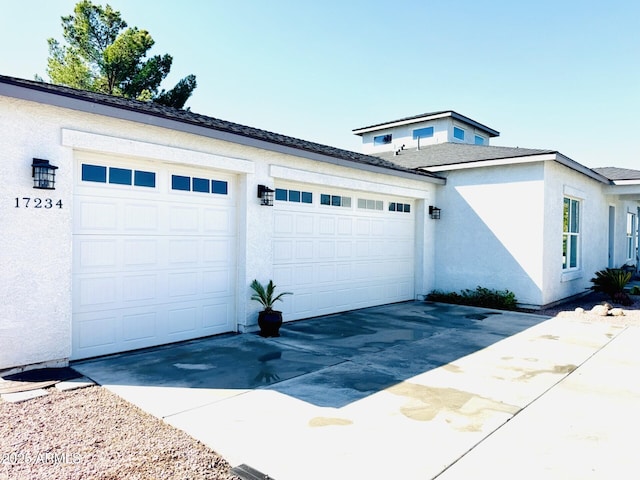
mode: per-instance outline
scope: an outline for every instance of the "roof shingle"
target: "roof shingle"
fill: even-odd
[[[513,158],[558,153],[554,150],[542,149],[534,149],[511,147],[489,146],[453,143],[442,143],[421,147],[420,151],[416,149],[403,149],[397,156],[392,152],[379,153],[379,157],[405,167],[412,169],[434,167],[491,160]]]
[[[300,139],[223,120],[199,114],[186,110],[177,109],[150,102],[145,102],[76,89],[58,85],[4,76],[0,75],[0,84],[5,84],[17,86],[61,96],[112,107],[199,126],[209,129],[220,131],[291,148],[343,160],[384,168],[390,170],[434,178],[441,178],[433,174],[409,169],[398,164],[384,159]]]
[[[640,170],[629,169],[625,168],[613,167],[600,167],[591,169],[613,181],[628,180],[640,180]]]

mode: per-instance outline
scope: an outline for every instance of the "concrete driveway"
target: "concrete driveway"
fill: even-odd
[[[380,478],[424,479],[493,478],[632,478],[640,467],[633,438],[640,429],[640,417],[637,413],[640,397],[640,328],[593,324],[526,314],[420,302],[408,302],[285,324],[279,338],[264,339],[255,334],[227,335],[72,364],[75,369],[146,411],[183,430],[224,456],[233,466],[246,465],[277,480]]]

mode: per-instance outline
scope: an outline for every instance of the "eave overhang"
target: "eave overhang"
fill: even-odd
[[[425,167],[420,168],[423,170],[434,173],[466,169],[509,165],[547,161],[555,161],[569,168],[587,176],[601,183],[608,185],[611,183],[607,178],[597,173],[585,166],[557,152],[514,157],[493,159],[489,159],[445,165]]]
[[[445,184],[446,180],[442,178],[408,170],[390,168],[337,157],[304,149],[272,142],[253,137],[198,124],[186,119],[173,119],[158,113],[144,111],[124,105],[111,105],[83,97],[79,94],[58,92],[50,90],[44,87],[29,86],[11,82],[10,78],[6,76],[0,84],[0,96],[4,96],[103,116],[168,129],[264,150],[332,164],[354,169],[437,184]]]
[[[415,116],[384,123],[377,124],[365,127],[357,128],[351,131],[356,135],[362,135],[367,133],[390,128],[443,118],[450,117],[472,126],[487,133],[491,137],[496,137],[500,135],[498,131],[469,118],[454,111],[445,111],[435,113]]]

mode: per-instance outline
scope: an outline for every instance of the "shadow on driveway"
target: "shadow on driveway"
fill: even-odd
[[[263,338],[256,334],[224,335],[73,363],[74,368],[102,385],[228,390],[242,390],[264,389],[277,391],[317,406],[340,408],[424,372],[452,362],[550,318],[536,315],[416,301],[370,308],[284,324],[279,338]]]

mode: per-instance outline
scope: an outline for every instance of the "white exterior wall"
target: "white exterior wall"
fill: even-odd
[[[190,166],[207,167],[238,173],[238,215],[237,330],[244,331],[256,328],[258,304],[250,301],[249,283],[255,278],[265,281],[273,276],[273,247],[269,237],[273,227],[273,209],[261,206],[256,196],[258,183],[273,187],[275,178],[320,183],[329,181],[345,188],[377,191],[416,198],[417,229],[416,240],[416,292],[429,291],[433,285],[433,250],[422,251],[422,243],[431,244],[432,225],[420,222],[428,205],[432,203],[437,186],[431,183],[316,161],[154,126],[0,96],[0,126],[6,134],[2,140],[3,160],[0,164],[0,176],[4,183],[5,200],[0,208],[1,254],[5,273],[0,280],[0,287],[5,303],[0,329],[0,369],[53,361],[66,362],[71,352],[72,284],[72,254],[74,149]],[[47,159],[57,167],[56,189],[52,191],[32,189],[31,166],[33,157]],[[63,209],[16,208],[15,202],[23,197],[50,198],[63,201]]]
[[[0,259],[3,273],[0,277],[0,296],[3,300],[3,312],[0,318],[0,368],[32,363],[64,361],[69,355],[71,338],[71,271],[72,261],[71,246],[72,224],[72,152],[60,148],[61,136],[60,128],[50,128],[47,117],[36,114],[32,104],[3,98],[0,101],[0,128],[3,133],[2,140],[3,159],[0,163],[0,176],[3,182],[3,200],[0,204]],[[31,174],[31,165],[33,157],[47,159],[57,166],[55,190],[35,190]],[[36,209],[33,199],[27,208],[24,198],[51,198],[54,204],[61,199],[64,208]],[[20,206],[16,209],[16,197]]]
[[[616,242],[614,246],[613,266],[617,268],[626,265],[638,265],[637,252],[634,252],[630,258],[627,252],[627,214],[630,213],[635,215],[636,222],[634,236],[635,245],[637,245],[638,222],[640,202],[632,200],[627,200],[616,197],[608,197],[611,205],[615,206],[616,211],[615,234]]]
[[[545,294],[543,300],[546,305],[584,292],[592,285],[590,281],[596,271],[608,267],[609,206],[612,200],[615,205],[615,199],[608,199],[603,192],[603,184],[597,181],[554,162],[547,162],[545,166],[545,209],[546,213],[545,230]],[[580,267],[574,271],[562,271],[563,200],[565,196],[581,200],[580,229]],[[621,240],[616,234],[616,244]],[[616,216],[619,216],[619,208],[616,208]]]
[[[442,220],[434,221],[436,229],[436,288],[445,291],[458,291],[479,286],[501,290],[508,289],[514,292],[520,304],[524,306],[543,306],[583,293],[592,285],[590,281],[595,272],[608,266],[609,238],[609,206],[615,206],[614,265],[618,267],[626,263],[636,263],[626,255],[626,212],[637,213],[638,203],[635,199],[606,195],[606,185],[555,161],[541,162],[456,170],[446,173],[447,184],[438,194],[438,206],[442,208]],[[567,196],[581,200],[580,229],[580,268],[573,270],[562,270],[563,200]]]
[[[457,170],[446,173],[447,185],[439,192],[437,206],[441,208],[441,220],[431,220],[436,231],[435,285],[437,289],[448,292],[475,288],[479,286],[501,290],[507,289],[515,293],[520,304],[540,305],[542,301],[543,276],[544,176],[543,163],[538,163]]]
[[[446,117],[427,121],[402,125],[390,128],[386,128],[362,134],[362,153],[367,154],[377,154],[389,151],[395,151],[399,149],[404,145],[404,149],[414,149],[418,148],[418,140],[413,139],[413,131],[417,129],[434,126],[434,133],[433,137],[420,139],[420,147],[429,145],[449,142],[474,144],[476,134],[481,136],[486,140],[485,145],[490,145],[490,138],[487,133],[465,123],[455,120],[450,117]],[[384,145],[374,145],[373,139],[378,135],[392,134],[392,143]],[[453,133],[454,126],[461,128],[465,131],[465,140],[463,141],[454,138]]]

